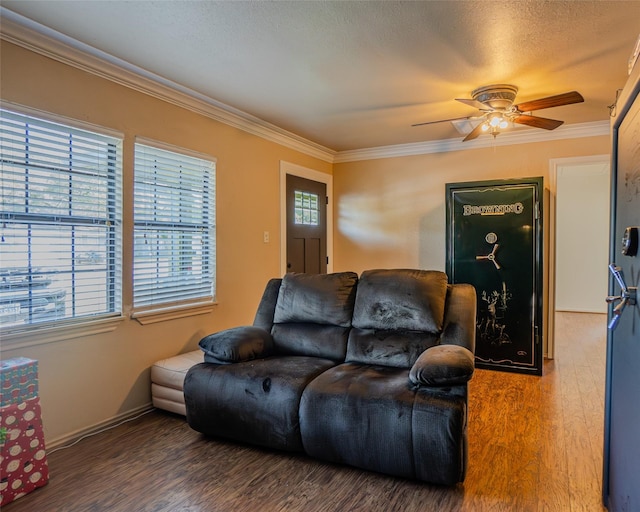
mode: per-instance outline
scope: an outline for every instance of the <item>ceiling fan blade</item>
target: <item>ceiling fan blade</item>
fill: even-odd
[[[467,116],[465,117],[459,117],[455,118],[447,119],[432,121],[425,122],[413,124],[410,126],[414,127],[427,125],[441,123],[446,122],[450,122],[460,120],[470,119],[471,117],[472,116]]]
[[[583,102],[584,98],[577,91],[573,91],[561,94],[527,102],[521,103],[514,106],[521,112],[527,112],[542,109],[556,107],[571,104]]]
[[[491,111],[491,108],[484,104],[479,101],[472,99],[465,99],[455,98],[457,99],[455,100],[472,107],[476,108],[482,111]]]
[[[483,123],[479,123],[463,140],[462,142],[464,142],[475,139],[476,138],[483,133],[482,126],[483,128]]]
[[[552,130],[557,128],[565,122],[563,121],[545,118],[524,114],[514,117],[513,122],[526,125],[537,128],[540,128],[548,130]]]

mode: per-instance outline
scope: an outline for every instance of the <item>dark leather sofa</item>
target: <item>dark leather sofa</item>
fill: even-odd
[[[188,424],[198,432],[275,449],[305,453],[315,458],[397,476],[450,486],[464,480],[467,461],[467,383],[474,371],[475,320],[476,297],[472,285],[448,284],[446,274],[436,271],[399,269],[364,271],[360,277],[350,271],[325,275],[291,274],[268,282],[252,326],[236,327],[207,336],[199,342],[206,362],[193,366],[185,377],[184,392]]]

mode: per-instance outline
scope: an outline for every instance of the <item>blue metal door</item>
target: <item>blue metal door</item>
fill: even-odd
[[[607,345],[607,362],[603,488],[604,501],[610,512],[640,511],[640,307],[637,296],[637,288],[640,284],[640,257],[638,249],[638,230],[640,226],[640,96],[640,65],[637,66],[618,100],[613,124],[611,237],[610,246],[611,276],[608,301],[610,305]]]

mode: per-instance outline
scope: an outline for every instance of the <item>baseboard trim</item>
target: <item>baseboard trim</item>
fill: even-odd
[[[131,410],[117,415],[82,429],[77,430],[59,437],[46,441],[47,451],[48,452],[64,448],[64,447],[78,442],[82,439],[99,433],[144,413],[149,412],[155,409],[150,402]]]

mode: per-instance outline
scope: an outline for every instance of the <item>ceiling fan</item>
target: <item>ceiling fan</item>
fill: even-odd
[[[480,87],[471,92],[472,99],[455,99],[460,102],[479,110],[476,115],[414,124],[413,127],[445,122],[475,119],[479,121],[473,130],[464,138],[463,142],[474,139],[483,133],[490,133],[495,137],[500,133],[500,129],[507,128],[510,122],[548,130],[552,130],[562,125],[564,121],[557,120],[535,116],[529,113],[532,111],[583,102],[584,98],[577,92],[573,91],[513,105],[518,90],[517,86],[506,84],[496,84]]]

